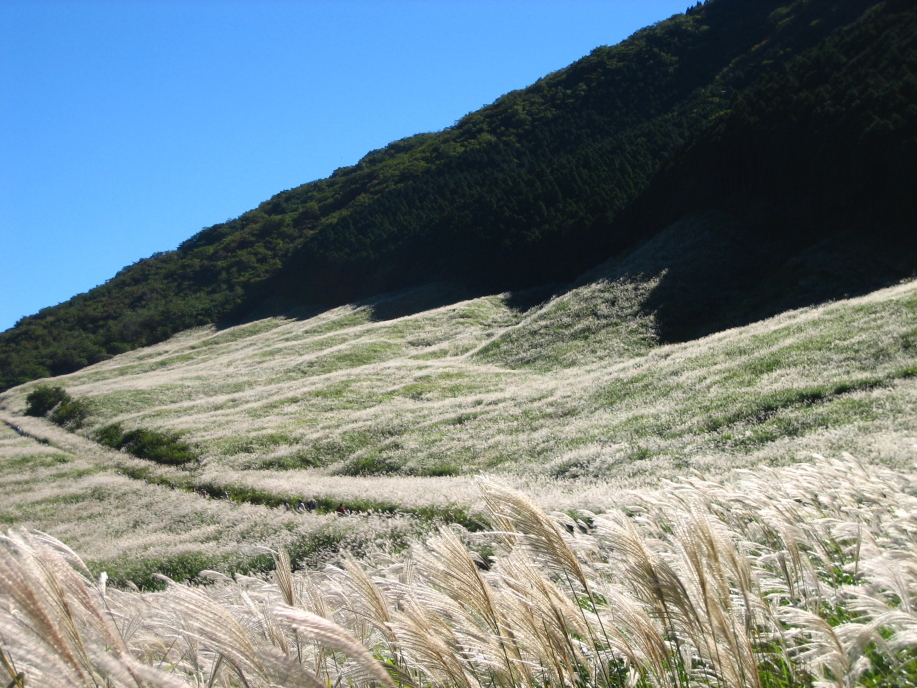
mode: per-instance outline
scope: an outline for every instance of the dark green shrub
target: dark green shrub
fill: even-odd
[[[120,449],[123,445],[123,431],[120,424],[111,424],[99,429],[96,433],[96,441],[104,445],[114,449]]]
[[[188,443],[181,441],[177,433],[139,429],[135,429],[124,434],[121,442],[122,448],[137,457],[169,465],[181,465],[197,458],[196,454]]]
[[[137,457],[169,465],[181,465],[196,459],[197,455],[191,445],[181,440],[177,433],[148,430],[140,428],[124,432],[120,424],[115,423],[104,427],[96,432],[96,439],[99,443],[117,450],[124,450]]]
[[[49,419],[56,424],[69,429],[76,429],[81,427],[90,414],[91,407],[88,401],[71,397],[61,386],[39,385],[26,397],[27,407],[25,413],[30,416],[43,417],[50,413]]]
[[[90,414],[90,404],[86,401],[82,399],[69,399],[59,404],[52,412],[49,419],[56,424],[69,429],[76,429],[81,427]]]
[[[26,396],[27,407],[25,413],[30,416],[39,417],[43,417],[55,407],[60,404],[71,402],[72,398],[62,387],[49,385],[39,385],[31,392]]]

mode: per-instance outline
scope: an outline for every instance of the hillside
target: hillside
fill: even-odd
[[[253,557],[251,545],[287,546],[297,563],[315,564],[340,547],[395,546],[437,517],[476,527],[474,476],[483,470],[523,488],[547,509],[602,509],[625,488],[641,488],[693,470],[715,479],[743,467],[789,464],[817,453],[836,455],[849,451],[863,461],[908,472],[917,458],[917,282],[913,281],[855,299],[800,310],[682,344],[657,344],[653,319],[638,316],[659,281],[636,282],[617,275],[628,266],[614,265],[543,305],[520,310],[505,293],[398,316],[433,296],[418,289],[301,318],[273,317],[225,329],[203,327],[54,380],[90,411],[67,431],[43,419],[23,415],[29,395],[43,384],[36,381],[0,394],[0,479],[5,497],[0,520],[60,536],[98,570],[147,584],[154,569],[182,577],[206,568],[227,571],[269,567],[271,559]],[[125,436],[132,431],[177,433],[197,458],[176,464],[131,455],[138,445],[107,449],[114,426]],[[336,520],[333,513],[339,502],[376,516]],[[318,503],[315,514],[294,514],[282,508],[312,498]],[[671,231],[669,245],[655,247],[660,261],[678,247]],[[201,499],[200,490],[229,499]],[[649,265],[649,251],[632,259]]]
[[[708,0],[461,118],[447,130],[397,141],[328,177],[281,193],[239,218],[205,229],[174,250],[128,266],[104,285],[21,321],[0,340],[0,686],[351,686],[355,688],[641,688],[846,686],[912,688],[917,682],[917,194],[917,4],[902,0]]]
[[[527,304],[508,292],[425,309],[444,294],[436,284],[299,317],[275,316],[228,328],[201,327],[51,381],[31,383],[0,393],[0,522],[11,527],[0,540],[0,668],[13,686],[135,685],[235,685],[264,686],[378,685],[511,686],[659,687],[860,685],[866,688],[906,688],[914,683],[914,529],[917,435],[917,280],[855,298],[809,307],[684,343],[659,344],[655,317],[642,314],[662,283],[658,269],[676,256],[689,266],[716,259],[704,237],[724,227],[716,215],[675,224],[623,261],[609,261],[545,303]],[[140,431],[145,438],[177,436],[196,458],[143,454],[137,441],[115,451],[103,445]],[[39,416],[32,415],[41,389],[71,395]],[[642,270],[658,276],[641,281],[627,276]]]
[[[0,336],[0,390],[40,377],[65,374],[120,353],[159,342],[187,328],[216,323],[226,326],[282,313],[310,313],[376,295],[436,282],[444,286],[413,307],[424,309],[479,295],[542,288],[513,298],[524,304],[541,301],[604,260],[623,261],[677,221],[716,216],[713,234],[732,271],[722,272],[719,258],[703,267],[681,263],[667,266],[645,314],[655,313],[659,341],[684,341],[793,308],[870,291],[912,275],[917,265],[914,231],[917,213],[912,192],[917,175],[917,8],[900,0],[881,2],[714,0],[639,32],[618,46],[598,48],[581,60],[458,120],[450,129],[395,142],[326,178],[281,193],[233,221],[212,226],[170,251],[129,266],[101,287],[25,319]]]

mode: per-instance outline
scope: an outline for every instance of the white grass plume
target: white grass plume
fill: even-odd
[[[106,611],[92,583],[73,568],[73,563],[83,566],[68,548],[43,534],[32,535],[10,532],[0,540],[0,598],[8,603],[0,612],[0,635],[10,655],[15,656],[32,684],[36,675],[47,685],[97,686],[100,682],[115,686],[158,686],[173,688],[188,685],[182,681],[138,662],[120,634],[110,610]]]
[[[342,653],[354,660],[352,668],[348,671],[348,675],[379,683],[386,688],[396,688],[395,683],[377,659],[347,631],[322,617],[303,610],[285,606],[275,608],[274,613],[280,620],[329,651]]]
[[[283,554],[277,553],[274,576],[211,577],[207,586],[170,585],[164,593],[143,594],[108,588],[87,578],[75,556],[46,536],[10,533],[0,549],[0,647],[10,663],[10,680],[22,671],[27,685],[126,686],[268,686],[403,685],[412,688],[533,688],[539,686],[742,687],[803,685],[828,686],[883,685],[907,679],[917,642],[917,525],[917,479],[908,474],[860,470],[846,462],[818,458],[807,464],[740,474],[732,485],[694,477],[666,484],[664,492],[641,491],[619,497],[626,509],[583,515],[583,522],[547,515],[526,499],[496,484],[486,485],[497,533],[474,534],[475,542],[494,548],[483,570],[464,544],[473,535],[446,528],[397,557],[344,561],[340,568],[292,572]]]

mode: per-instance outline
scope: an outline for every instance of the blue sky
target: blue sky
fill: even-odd
[[[423,131],[437,131],[509,91],[523,87],[589,53],[595,46],[618,43],[636,30],[684,10],[688,0],[513,0],[336,0],[250,0],[3,0],[0,4],[0,332],[22,318],[111,279],[118,270],[157,251],[170,250],[202,228],[235,217],[278,192],[327,175],[391,141]]]

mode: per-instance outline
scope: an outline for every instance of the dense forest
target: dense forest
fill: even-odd
[[[917,6],[907,1],[795,0],[709,0],[610,47],[601,47],[577,62],[458,120],[451,128],[396,141],[325,178],[281,193],[236,219],[207,228],[173,250],[128,266],[102,286],[22,320],[0,336],[0,390],[36,378],[70,372],[115,354],[160,341],[183,329],[208,323],[231,322],[296,308],[334,305],[432,281],[456,284],[467,294],[564,284],[609,257],[624,256],[680,218],[713,211],[729,217],[736,260],[731,267],[696,277],[709,287],[684,290],[676,308],[661,288],[655,302],[663,340],[685,339],[792,307],[872,289],[915,274],[917,252]]]

